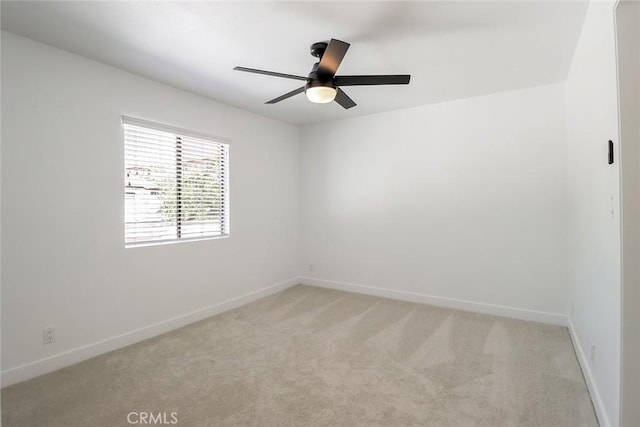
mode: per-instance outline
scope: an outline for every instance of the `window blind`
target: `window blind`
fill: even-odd
[[[125,247],[131,246],[227,236],[229,232],[229,144],[200,137],[161,125],[123,118],[125,154]]]

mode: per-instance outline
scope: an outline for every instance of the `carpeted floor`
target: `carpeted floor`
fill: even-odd
[[[267,298],[161,336],[2,390],[2,426],[128,426],[127,417],[141,425],[138,412],[148,412],[168,423],[177,420],[180,426],[240,425],[245,426],[542,426],[597,426],[597,420],[566,328],[445,309],[306,286],[298,286]]]

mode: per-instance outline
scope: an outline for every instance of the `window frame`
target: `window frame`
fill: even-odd
[[[125,181],[123,196],[123,202],[125,202],[123,219],[124,231],[123,235],[125,248],[131,248],[152,246],[199,241],[208,240],[227,239],[230,235],[230,161],[231,141],[226,138],[202,133],[128,116],[122,116],[123,166]],[[127,242],[127,223],[126,212],[127,184],[126,180],[127,174],[126,154],[127,154],[126,126],[132,126],[149,130],[173,134],[176,141],[176,223],[176,238]],[[182,237],[181,233],[185,220],[181,216],[181,195],[180,188],[182,183],[180,178],[184,165],[180,163],[182,142],[183,138],[193,138],[216,144],[223,153],[224,164],[221,183],[222,187],[221,197],[220,234],[208,236]]]

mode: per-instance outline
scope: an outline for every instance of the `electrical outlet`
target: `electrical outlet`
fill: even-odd
[[[592,363],[594,361],[596,348],[595,344],[592,342],[591,341],[590,350],[590,359]]]
[[[56,331],[54,327],[48,327],[43,329],[43,343],[45,344],[49,344],[55,341],[56,335]]]

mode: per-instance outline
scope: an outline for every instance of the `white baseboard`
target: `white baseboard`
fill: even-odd
[[[5,370],[0,373],[0,382],[3,387],[30,379],[40,375],[60,369],[88,359],[156,336],[249,303],[286,289],[300,283],[300,279],[297,276],[286,281],[216,304],[135,330],[38,360]]]
[[[300,277],[300,283],[307,285],[334,289],[357,293],[383,297],[399,300],[468,311],[512,318],[564,326],[568,326],[568,318],[564,314],[544,312],[512,307],[482,303],[458,299],[434,296],[416,293],[349,283],[340,282],[308,277]]]
[[[568,327],[571,339],[580,365],[582,370],[583,376],[587,385],[600,427],[610,427],[611,425],[608,417],[600,394],[593,377],[590,366],[587,362],[586,355],[575,330],[573,323],[570,317]]]

